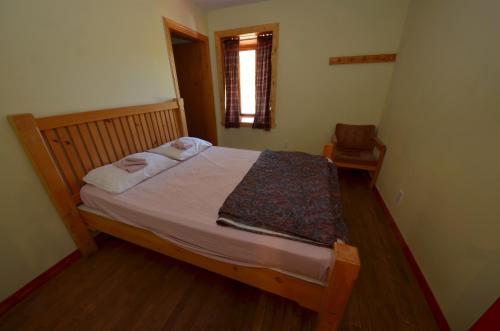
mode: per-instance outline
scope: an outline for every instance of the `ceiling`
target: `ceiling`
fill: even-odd
[[[235,6],[250,3],[265,1],[268,1],[266,0],[193,0],[193,2],[197,4],[199,6],[205,9],[214,9],[232,6]]]

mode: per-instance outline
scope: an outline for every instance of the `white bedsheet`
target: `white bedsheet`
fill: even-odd
[[[226,198],[241,180],[258,157],[261,152],[218,147],[214,146],[192,158],[143,182],[121,194],[112,194],[86,184],[81,190],[81,197],[86,207],[102,213],[115,220],[151,231],[161,237],[192,251],[224,261],[242,265],[262,267],[278,270],[317,283],[323,284],[333,255],[332,249],[321,247],[277,237],[253,233],[217,225],[216,221],[219,209]]]

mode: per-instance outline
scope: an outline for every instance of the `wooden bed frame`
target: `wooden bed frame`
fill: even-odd
[[[317,330],[338,330],[341,320],[360,269],[358,253],[355,247],[340,243],[333,245],[334,257],[330,266],[326,287],[316,284],[276,271],[264,268],[247,267],[218,261],[189,251],[159,237],[148,231],[81,210],[76,207],[82,203],[79,192],[83,184],[82,178],[86,173],[95,168],[115,161],[131,153],[141,152],[182,136],[188,136],[182,98],[162,103],[36,118],[31,114],[22,114],[9,116],[9,120],[45,187],[53,203],[79,249],[85,257],[97,251],[97,246],[89,230],[97,230],[225,276],[289,299],[319,314]]]

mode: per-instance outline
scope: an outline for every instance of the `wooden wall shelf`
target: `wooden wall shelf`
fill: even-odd
[[[348,64],[353,64],[372,63],[376,63],[395,62],[397,54],[395,52],[390,54],[365,55],[351,56],[331,57],[329,61],[329,65]]]

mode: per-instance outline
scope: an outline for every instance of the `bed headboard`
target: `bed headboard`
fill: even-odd
[[[51,195],[67,195],[72,201],[75,206],[81,202],[79,192],[83,184],[82,178],[92,169],[115,161],[129,154],[144,151],[180,137],[188,135],[182,99],[175,100],[162,103],[76,113],[38,118],[34,118],[32,114],[23,114],[8,116],[10,121],[40,177]]]

